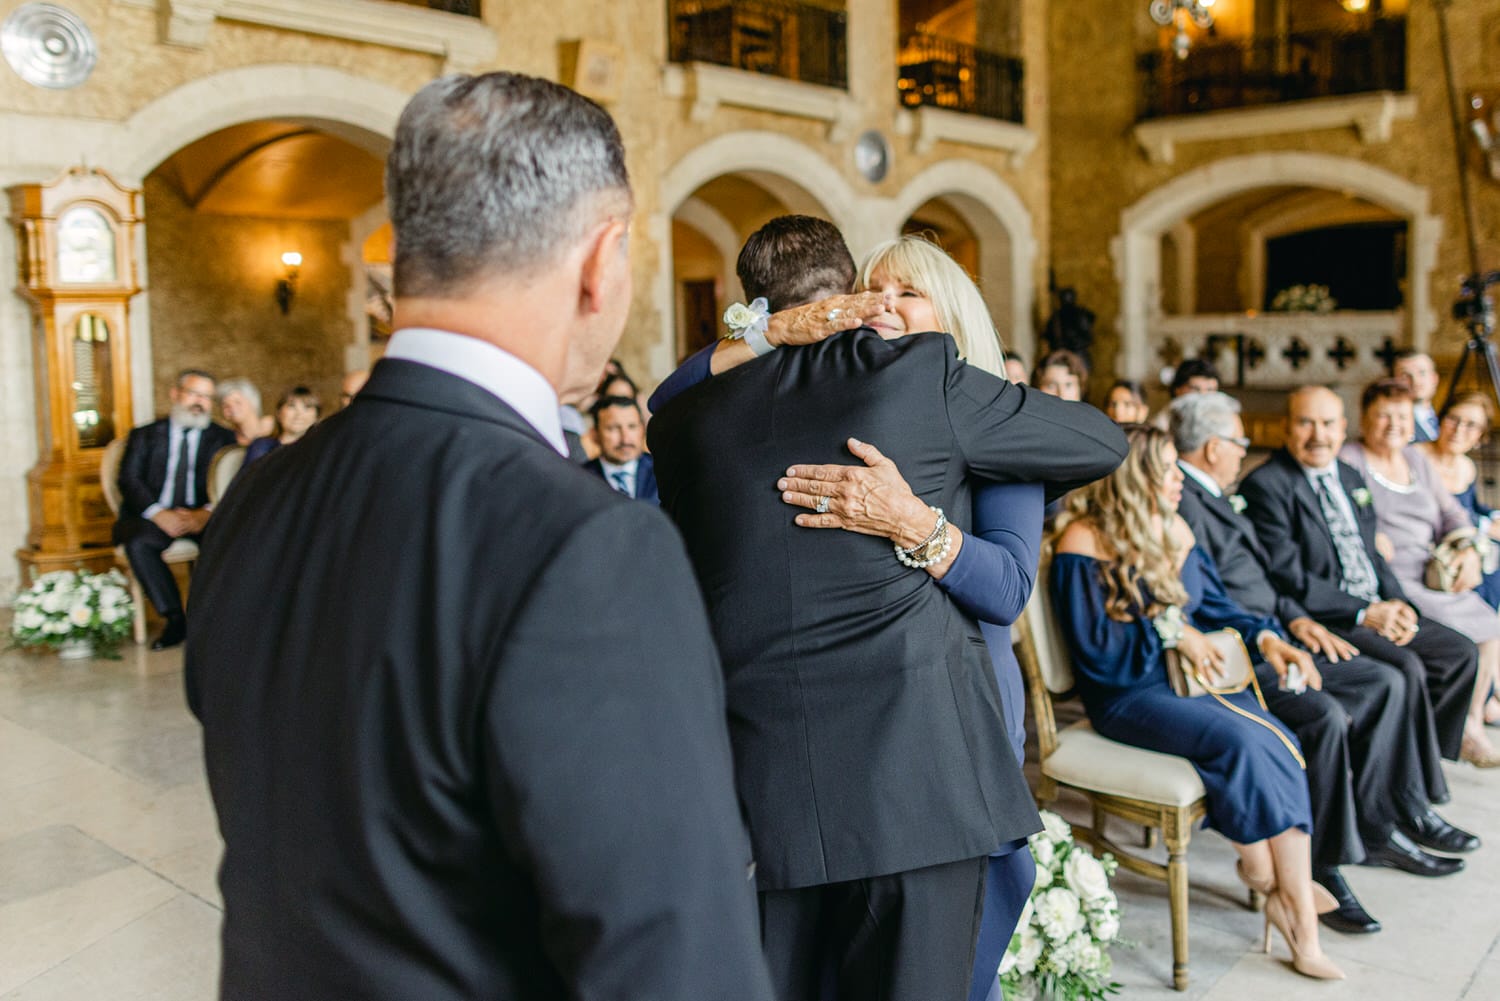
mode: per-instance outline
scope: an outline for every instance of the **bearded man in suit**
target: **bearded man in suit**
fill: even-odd
[[[203,724],[208,779],[225,844],[222,997],[230,999],[409,1001],[772,998],[758,943],[748,843],[735,800],[721,675],[699,595],[675,531],[653,506],[630,502],[567,459],[558,402],[587,394],[622,332],[632,289],[627,234],[633,206],[619,132],[605,111],[565,87],[512,73],[444,77],[423,87],[403,112],[387,162],[387,196],[396,239],[394,337],[350,406],[246,471],[210,527],[195,589],[206,627],[188,640],[188,701]]]
[[[209,466],[218,450],[236,443],[235,432],[210,420],[216,388],[214,377],[199,369],[186,369],[179,373],[170,392],[171,408],[168,416],[130,431],[117,476],[122,503],[112,534],[115,543],[124,547],[132,571],[152,605],[165,621],[163,630],[150,647],[157,651],[180,645],[186,635],[187,621],[181,594],[172,571],[161,555],[178,539],[198,540],[212,514],[207,499]]]
[[[989,852],[1038,829],[1038,819],[1001,719],[998,687],[979,628],[920,570],[897,561],[889,541],[852,533],[800,531],[775,488],[790,462],[839,463],[850,436],[878,441],[920,498],[967,526],[972,480],[1050,480],[1055,493],[1110,472],[1126,454],[1123,434],[1100,411],[1009,383],[963,363],[946,333],[917,333],[889,341],[865,327],[801,347],[783,347],[684,390],[653,416],[649,432],[663,506],[679,525],[706,596],[725,667],[738,786],[757,857],[763,942],[782,1001],[818,998],[826,971],[835,970],[839,998],[926,1001],[966,997]],[[809,217],[781,217],[751,236],[739,258],[744,291],[778,311],[849,291],[854,264],[836,228]],[[935,514],[934,541],[945,530]]]

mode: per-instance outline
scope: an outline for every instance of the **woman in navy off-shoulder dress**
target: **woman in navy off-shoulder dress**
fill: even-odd
[[[1178,697],[1168,683],[1164,654],[1170,644],[1189,662],[1217,664],[1219,657],[1200,632],[1229,627],[1238,630],[1255,656],[1294,662],[1317,684],[1310,656],[1288,644],[1273,620],[1252,617],[1229,599],[1210,558],[1194,545],[1191,531],[1176,513],[1183,479],[1169,435],[1137,424],[1126,429],[1132,452],[1115,474],[1081,490],[1081,502],[1060,521],[1049,585],[1053,611],[1070,649],[1079,691],[1094,729],[1113,740],[1187,758],[1201,776],[1207,795],[1207,824],[1233,842],[1241,858],[1236,870],[1249,887],[1268,893],[1266,914],[1292,946],[1294,968],[1305,975],[1332,980],[1344,976],[1318,946],[1318,905],[1310,873],[1311,806],[1300,751],[1293,736],[1260,705],[1250,689],[1227,697],[1233,709],[1210,697]]]

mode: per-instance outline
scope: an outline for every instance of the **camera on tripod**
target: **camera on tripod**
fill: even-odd
[[[1496,330],[1496,309],[1494,299],[1490,292],[1491,287],[1500,283],[1500,271],[1491,271],[1484,273],[1476,273],[1465,278],[1461,283],[1460,296],[1454,303],[1452,309],[1453,318],[1465,324],[1469,329],[1471,336],[1487,337]]]

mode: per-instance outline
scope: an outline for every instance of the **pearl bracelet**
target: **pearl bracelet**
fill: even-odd
[[[948,523],[943,511],[936,507],[931,507],[938,519],[931,534],[919,544],[908,549],[901,547],[898,543],[894,544],[895,555],[898,561],[909,568],[924,569],[942,561],[951,550],[951,535],[948,530]],[[938,547],[935,554],[934,547]]]

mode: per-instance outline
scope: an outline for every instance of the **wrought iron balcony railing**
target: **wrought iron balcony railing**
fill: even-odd
[[[1141,119],[1265,105],[1316,98],[1406,89],[1406,19],[1393,16],[1377,19],[1356,30],[1330,30],[1193,45],[1185,59],[1178,59],[1169,48],[1142,54],[1137,59]]]
[[[481,0],[391,0],[393,2],[477,18],[481,18]]]
[[[785,0],[668,0],[669,28],[669,58],[675,62],[706,62],[818,85],[847,88],[847,19],[844,10]]]
[[[1024,64],[1022,60],[930,34],[915,32],[902,37],[899,51],[898,93],[901,103],[908,107],[927,105],[1018,123],[1024,120]]]

